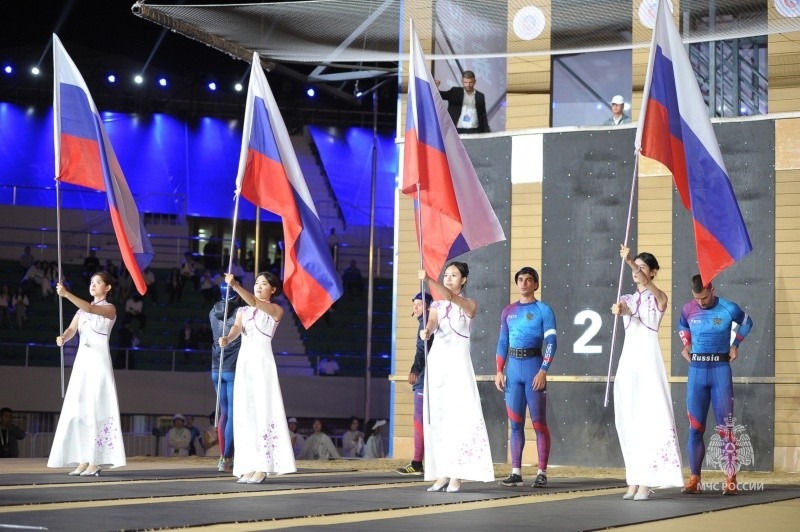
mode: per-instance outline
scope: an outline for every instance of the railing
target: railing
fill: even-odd
[[[146,433],[123,433],[123,441],[127,457],[138,456],[168,456],[167,442],[165,437]],[[54,437],[54,432],[28,433],[25,438],[19,441],[20,458],[45,458],[49,456]]]

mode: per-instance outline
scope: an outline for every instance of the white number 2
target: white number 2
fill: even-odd
[[[578,354],[597,354],[602,352],[602,345],[590,345],[587,343],[591,341],[601,328],[602,322],[602,318],[596,311],[590,310],[582,310],[575,316],[573,324],[578,325],[585,325],[588,320],[589,324],[587,328],[573,346],[573,353]]]

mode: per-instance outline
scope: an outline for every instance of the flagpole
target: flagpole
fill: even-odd
[[[56,177],[56,210],[57,218],[56,222],[57,226],[57,251],[58,273],[58,283],[63,283],[63,278],[61,274],[62,270],[62,258],[61,227],[60,198],[60,182]],[[65,371],[64,348],[64,341],[60,347],[60,368],[61,394],[62,400],[65,396]],[[63,298],[58,296],[59,316],[59,335],[63,337],[64,328],[63,311]]]
[[[238,217],[239,202],[240,196],[237,189],[235,196],[235,202],[232,229],[231,242],[227,272],[231,273],[233,259],[235,251],[236,233],[236,228]],[[214,426],[218,427],[220,404],[220,393],[222,382],[222,378],[225,346],[220,346],[220,357],[218,374]],[[227,319],[229,307],[229,296],[231,288],[230,283],[226,283],[225,301],[222,325],[221,337],[226,336],[226,331]]]
[[[635,153],[634,166],[631,183],[631,187],[624,242],[624,246],[628,248],[631,226],[632,213],[634,202],[638,172],[639,152],[638,147]],[[610,351],[606,386],[604,402],[604,407],[608,407],[612,368],[617,332],[619,315],[615,313]],[[614,303],[618,303],[621,297],[622,283],[624,274],[625,260],[623,257],[620,266],[617,295]]]
[[[418,181],[416,184],[417,200],[416,217],[418,240],[418,246],[420,254],[420,270],[424,270],[424,265],[422,229],[421,205],[419,205],[420,191],[420,185]],[[425,291],[425,284],[424,280],[420,280],[420,293],[422,297],[422,320],[423,330],[426,330],[428,313],[426,304]],[[423,340],[423,345],[425,365],[425,371],[427,371],[428,363],[428,342],[427,338]],[[423,393],[427,396],[428,379],[427,374],[424,383]],[[430,400],[426,401],[428,407],[428,418],[430,421]]]

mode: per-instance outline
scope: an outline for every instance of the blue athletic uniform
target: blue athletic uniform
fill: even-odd
[[[511,449],[512,467],[520,468],[525,441],[524,432],[525,409],[527,405],[537,437],[538,459],[538,468],[546,471],[550,446],[550,435],[546,420],[546,390],[533,391],[533,382],[538,370],[548,370],[556,351],[557,341],[555,314],[548,305],[539,301],[528,303],[517,302],[507,306],[502,313],[496,359],[498,372],[506,371],[505,399],[511,428]]]
[[[232,458],[234,454],[233,423],[233,392],[235,377],[235,372],[239,349],[241,344],[241,335],[232,341],[225,347],[223,363],[221,369],[220,361],[222,350],[219,344],[219,338],[230,331],[235,322],[237,305],[229,306],[226,324],[223,332],[223,324],[225,301],[219,301],[214,305],[209,314],[213,340],[211,348],[212,352],[212,365],[211,378],[219,397],[219,416],[217,428],[221,456],[225,458]],[[221,386],[218,389],[220,373],[220,368],[222,373]]]
[[[684,346],[688,346],[692,360],[689,367],[687,385],[687,408],[690,426],[688,448],[691,474],[699,476],[705,453],[703,437],[710,403],[713,407],[717,431],[722,439],[723,449],[732,437],[725,427],[733,412],[733,386],[729,357],[730,345],[738,346],[754,326],[752,320],[735,302],[717,297],[714,306],[704,310],[694,299],[683,306],[679,322],[679,334]],[[734,323],[740,325],[732,341],[731,332]]]

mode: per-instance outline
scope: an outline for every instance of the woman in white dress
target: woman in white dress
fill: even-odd
[[[68,328],[56,340],[57,345],[62,346],[79,333],[79,345],[47,465],[52,468],[77,466],[69,475],[98,476],[102,467],[119,467],[127,465],[122,437],[118,402],[109,349],[109,337],[116,318],[116,308],[106,300],[112,288],[113,278],[106,272],[98,272],[91,277],[89,291],[93,299],[91,303],[71,294],[60,282],[56,286],[56,293],[70,301],[79,309]]]
[[[423,269],[419,271],[418,279],[428,282],[432,289],[445,299],[435,301],[431,306],[426,327],[419,332],[422,340],[435,335],[427,360],[423,409],[425,458],[425,480],[437,480],[427,491],[459,492],[461,480],[494,481],[494,471],[485,423],[470,354],[470,326],[479,304],[463,295],[469,273],[468,264],[452,261],[445,269],[443,284],[428,277]]]
[[[248,305],[237,310],[236,321],[227,336],[220,337],[219,344],[223,348],[242,333],[242,339],[238,357],[233,396],[234,441],[236,446],[233,473],[238,478],[237,482],[254,484],[263,483],[268,474],[282,474],[296,472],[295,461],[272,346],[272,338],[284,313],[283,307],[270,301],[273,296],[280,295],[281,280],[273,272],[265,272],[258,275],[254,287],[254,293],[249,292],[229,273],[225,273],[225,281]]]
[[[353,416],[350,419],[350,425],[349,430],[342,435],[342,456],[346,458],[361,458],[364,456],[365,446],[365,434],[359,430],[360,421],[357,417]]]
[[[682,487],[680,451],[676,433],[670,390],[658,338],[658,328],[668,303],[668,296],[653,283],[659,266],[653,254],[643,252],[631,260],[628,247],[621,246],[620,255],[631,268],[638,292],[625,295],[611,309],[613,314],[622,315],[625,328],[625,338],[614,382],[614,400],[615,422],[626,467],[626,480],[629,487],[622,499],[639,501],[650,499],[653,487]]]

